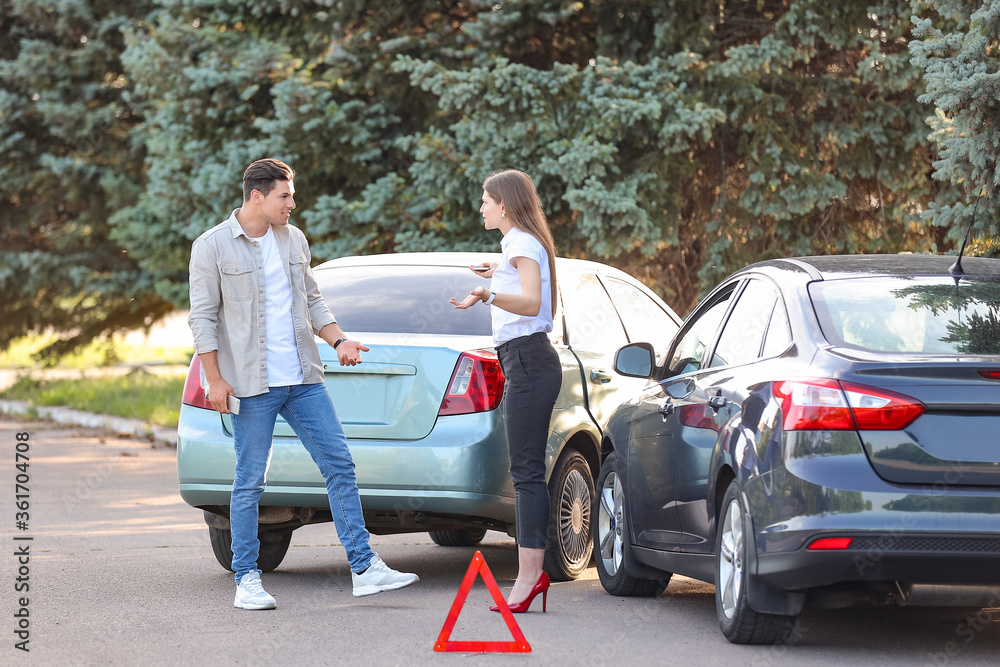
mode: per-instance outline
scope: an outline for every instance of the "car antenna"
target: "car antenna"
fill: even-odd
[[[960,252],[958,258],[954,264],[949,267],[949,272],[955,279],[957,286],[958,282],[965,273],[961,263],[964,253],[975,219],[977,209],[983,195],[983,190],[981,189],[974,208],[967,231],[960,248]]]

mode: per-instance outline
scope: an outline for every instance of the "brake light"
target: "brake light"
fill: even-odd
[[[501,401],[505,380],[496,353],[489,350],[477,350],[462,353],[459,359],[439,411],[438,416],[483,412],[495,409]]]
[[[853,538],[847,537],[833,537],[817,539],[808,546],[808,550],[844,550],[850,547]]]
[[[784,430],[900,430],[906,427],[925,411],[924,405],[912,398],[882,389],[828,379],[818,379],[806,381],[783,381],[772,384],[773,395],[781,402]]]
[[[190,406],[212,410],[215,410],[206,397],[202,371],[199,356],[195,355],[191,362],[184,386],[182,397],[182,403]]]
[[[992,380],[1000,380],[1000,371],[994,370],[980,370],[979,373],[984,378]]]
[[[680,424],[695,428],[700,428],[713,430],[717,430],[716,423],[710,407],[704,404],[686,404],[677,408],[678,420]]]

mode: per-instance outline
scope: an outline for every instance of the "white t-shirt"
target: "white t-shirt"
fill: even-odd
[[[265,235],[254,240],[259,243],[263,258],[265,281],[266,340],[268,385],[273,387],[294,385],[303,383],[303,374],[297,348],[292,316],[292,295],[289,279],[285,272],[277,241],[270,225]]]
[[[491,290],[498,293],[511,294],[523,294],[517,270],[511,263],[511,259],[522,257],[532,259],[538,263],[541,273],[541,307],[537,316],[524,316],[515,314],[495,306],[491,308],[492,324],[494,344],[498,345],[513,339],[539,332],[550,332],[553,328],[551,293],[551,276],[547,252],[542,244],[532,235],[514,227],[501,240],[502,255],[499,264],[492,277]]]

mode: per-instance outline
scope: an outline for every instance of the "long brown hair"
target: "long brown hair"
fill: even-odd
[[[505,211],[515,227],[535,237],[546,250],[550,272],[551,302],[552,314],[555,314],[557,303],[555,252],[554,241],[533,182],[527,174],[518,170],[510,169],[493,173],[483,182],[483,188],[487,194],[497,202],[504,205]]]

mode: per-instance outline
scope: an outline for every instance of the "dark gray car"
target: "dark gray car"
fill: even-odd
[[[612,415],[605,433],[595,538],[598,572],[605,589],[616,595],[658,595],[674,572],[716,584],[717,617],[725,637],[736,643],[768,643],[782,636],[807,602],[838,606],[858,602],[1000,607],[1000,292],[1000,260],[965,258],[963,274],[949,272],[954,256],[817,256],[769,261],[746,267],[717,286],[687,319],[662,358],[642,343],[625,346],[616,357],[616,371],[653,380]]]

